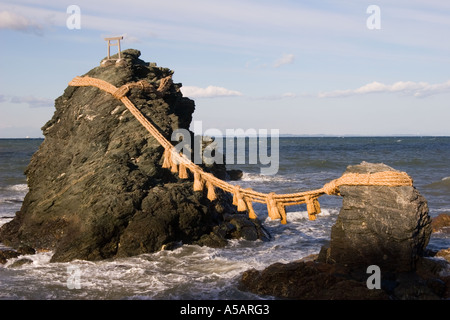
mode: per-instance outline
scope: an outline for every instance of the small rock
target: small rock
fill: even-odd
[[[440,214],[432,219],[431,225],[432,229],[432,232],[439,232],[450,233],[450,214],[442,213],[444,214]]]
[[[240,180],[241,179],[243,175],[243,171],[234,169],[232,170],[227,170],[226,172],[228,176],[229,180],[234,181]]]
[[[7,249],[5,250],[0,250],[0,264],[5,264],[7,261],[9,259],[18,257],[20,254],[16,251]]]
[[[26,258],[21,258],[23,259],[20,259],[16,261],[9,266],[11,268],[16,268],[26,264],[30,264],[34,262],[30,259]]]
[[[435,256],[437,257],[441,257],[448,261],[450,264],[450,248],[446,248],[448,249],[442,249],[437,252]]]

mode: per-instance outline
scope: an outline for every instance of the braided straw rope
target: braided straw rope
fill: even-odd
[[[169,169],[174,173],[179,173],[180,178],[184,179],[188,177],[186,169],[190,170],[194,176],[194,191],[202,191],[206,187],[208,191],[208,199],[212,200],[216,199],[215,187],[233,194],[233,204],[237,206],[237,210],[241,212],[247,211],[250,218],[257,218],[252,206],[252,202],[267,204],[268,214],[271,219],[281,219],[281,223],[286,224],[286,214],[285,207],[293,205],[306,204],[310,221],[316,219],[316,214],[320,213],[319,197],[325,194],[332,195],[339,195],[339,187],[343,185],[362,186],[413,186],[413,181],[406,172],[388,171],[366,174],[348,173],[326,184],[322,188],[303,192],[287,194],[265,193],[258,192],[251,189],[243,189],[239,186],[230,184],[205,171],[199,166],[195,164],[183,154],[177,152],[173,146],[148,120],[133,104],[126,95],[130,89],[134,87],[146,90],[155,91],[154,87],[144,80],[127,84],[119,88],[103,80],[86,76],[84,77],[75,77],[68,85],[73,86],[93,86],[109,93],[122,102],[132,114],[165,149],[163,167]],[[170,86],[172,80],[168,78],[161,79],[161,84],[156,91],[162,95]]]

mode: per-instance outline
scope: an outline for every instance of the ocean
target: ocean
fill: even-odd
[[[97,262],[75,261],[68,263],[49,263],[52,252],[43,252],[10,260],[0,267],[0,299],[159,299],[258,300],[273,299],[238,290],[238,282],[242,273],[251,268],[262,269],[276,262],[287,263],[319,252],[320,248],[329,240],[331,227],[335,223],[342,201],[338,196],[322,196],[320,200],[322,212],[315,221],[309,221],[304,205],[289,207],[287,211],[288,224],[284,225],[269,219],[264,205],[254,204],[255,211],[273,237],[270,242],[257,241],[233,240],[224,248],[219,249],[189,245],[185,245],[173,251],[164,251],[127,258],[106,260]],[[430,215],[434,217],[441,213],[450,213],[450,137],[282,137],[279,141],[279,173],[271,176],[261,175],[259,165],[241,164],[227,165],[229,169],[241,169],[244,173],[242,179],[233,183],[259,191],[266,192],[288,193],[320,188],[327,182],[342,175],[348,165],[358,164],[364,161],[377,163],[382,162],[396,169],[405,171],[413,178],[415,186],[428,201]],[[28,189],[24,171],[31,157],[43,140],[39,139],[0,139],[0,225],[10,221],[19,209]],[[433,233],[428,248],[436,250],[450,247],[450,235],[443,233]],[[21,258],[28,258],[30,263],[19,265],[14,263]]]

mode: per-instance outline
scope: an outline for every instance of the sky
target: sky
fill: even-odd
[[[351,135],[374,136],[399,135],[450,135],[450,2],[439,0],[362,1],[358,0],[323,1],[213,0],[173,0],[155,1],[133,0],[62,1],[0,0],[0,138],[43,137],[41,127],[53,116],[55,99],[61,95],[71,79],[99,65],[107,53],[106,36],[123,36],[122,49],[133,48],[141,51],[141,59],[174,70],[173,81],[183,84],[182,94],[196,101],[194,121],[201,121],[201,130],[216,129],[224,132],[228,129],[278,129],[281,134],[310,135]]]

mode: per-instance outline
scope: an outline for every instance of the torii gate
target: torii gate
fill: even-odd
[[[120,40],[123,40],[123,36],[119,36],[115,37],[108,37],[103,39],[108,42],[107,58],[102,61],[101,64],[103,66],[112,65],[110,64],[119,63],[119,65],[122,61],[121,53]],[[118,46],[118,59],[111,59],[110,50],[111,45],[112,46]]]
[[[113,46],[118,46],[118,53],[119,59],[121,59],[121,55],[120,40],[123,40],[123,36],[120,36],[116,37],[112,37],[104,38],[104,40],[108,41],[108,55],[107,59],[110,59],[110,47]],[[115,43],[111,43],[111,41],[118,41]]]

